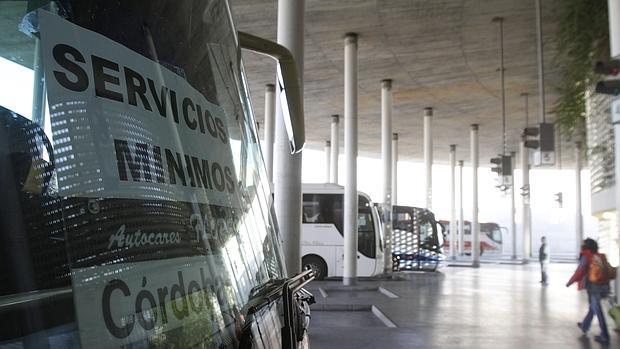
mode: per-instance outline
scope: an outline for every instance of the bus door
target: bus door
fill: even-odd
[[[376,273],[378,256],[375,223],[376,216],[373,213],[373,207],[360,206],[358,212],[357,227],[358,225],[358,241],[357,264],[357,276],[371,276]],[[344,268],[344,245],[339,245],[336,249],[336,262],[337,266],[336,273],[337,276],[342,276]]]

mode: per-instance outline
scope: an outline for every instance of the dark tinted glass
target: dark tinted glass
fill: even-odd
[[[303,214],[302,223],[333,224],[342,236],[343,234],[343,194],[303,194]],[[370,203],[365,197],[359,195],[358,228],[358,250],[364,255],[373,259],[376,255],[376,242],[374,220]]]

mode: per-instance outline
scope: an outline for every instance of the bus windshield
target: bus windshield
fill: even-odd
[[[285,275],[269,200],[270,196],[230,12],[226,1],[62,1],[0,1],[0,121],[0,190],[4,201],[0,219],[0,347],[95,348],[137,347],[144,348],[231,348],[239,346],[239,335],[247,319],[244,309],[255,289]],[[279,321],[277,311],[270,321]]]
[[[502,243],[502,231],[500,227],[497,223],[481,223],[480,225],[481,233],[485,234],[492,240],[498,243]]]

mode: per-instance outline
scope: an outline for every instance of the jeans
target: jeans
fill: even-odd
[[[547,270],[548,262],[544,262],[542,261],[540,262],[541,268],[541,283],[546,284],[548,279],[547,276]]]
[[[588,291],[589,299],[589,310],[587,314],[582,322],[582,328],[584,331],[588,331],[591,325],[594,315],[596,315],[601,329],[601,336],[608,339],[609,336],[603,311],[601,305],[602,293],[595,291],[594,292]]]

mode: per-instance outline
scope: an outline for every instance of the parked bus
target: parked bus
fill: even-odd
[[[0,191],[3,201],[0,216],[0,349],[17,348],[290,348],[307,347],[308,306],[313,297],[302,288],[311,278],[311,271],[286,279],[269,189],[240,56],[241,35],[236,35],[227,1],[62,1],[9,1],[0,3],[0,94]],[[293,150],[302,147],[298,120],[289,120]],[[302,118],[289,104],[290,117]],[[296,99],[285,89],[289,103]]]
[[[480,253],[499,254],[503,253],[503,234],[507,234],[507,229],[494,222],[487,222],[485,223],[480,223]],[[467,256],[471,254],[471,222],[466,220],[464,227],[464,252]],[[440,223],[446,227],[446,233],[445,248],[449,250],[450,242],[450,223],[446,220],[441,220]],[[458,229],[457,231],[457,240],[458,238]]]
[[[313,269],[317,279],[334,276],[342,276],[344,268],[344,240],[343,231],[344,187],[336,184],[304,184],[302,188],[303,194],[303,208],[301,244],[302,264],[304,269]],[[358,191],[358,237],[357,276],[371,276],[383,272],[383,258],[382,231],[378,211],[368,195]]]
[[[430,210],[422,208],[405,206],[399,206],[395,205],[392,209],[392,215],[393,219],[392,224],[392,249],[393,271],[418,270],[424,270],[433,271],[442,265],[445,259],[443,250],[444,242],[444,226],[435,220],[435,216]]]

